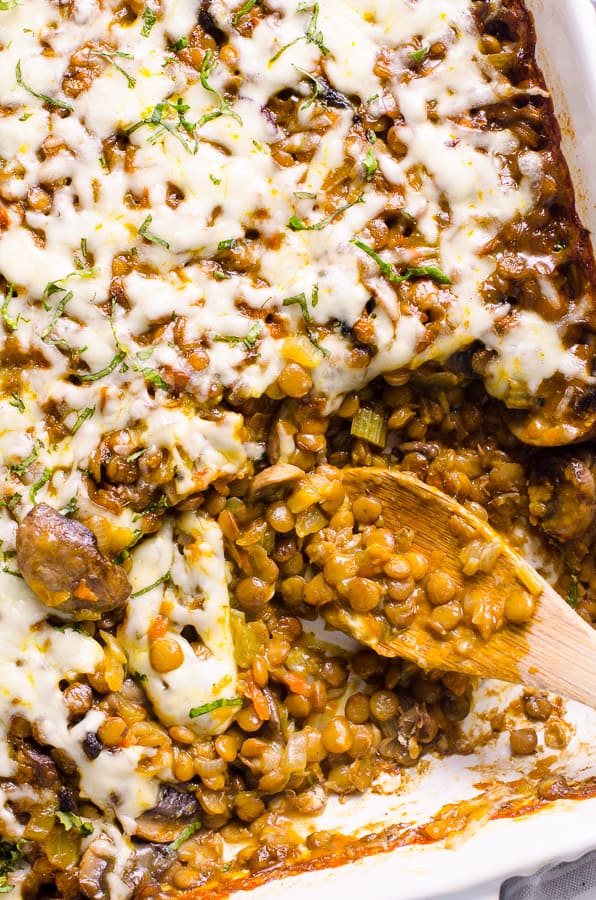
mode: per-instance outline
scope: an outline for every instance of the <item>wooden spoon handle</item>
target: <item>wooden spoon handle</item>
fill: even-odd
[[[479,519],[450,497],[412,476],[393,470],[358,468],[345,471],[344,485],[352,498],[367,492],[382,502],[385,525],[395,531],[408,527],[414,533],[413,549],[441,555],[441,566],[461,580],[461,542],[454,536],[453,518],[470,525],[483,540],[501,542],[501,551],[496,563],[489,573],[478,572],[474,577],[474,586],[498,607],[515,583],[530,586],[536,598],[535,614],[526,626],[507,624],[486,640],[477,639],[470,653],[462,653],[457,641],[436,639],[418,619],[403,631],[379,629],[378,617],[354,612],[338,604],[325,608],[329,623],[350,633],[382,655],[408,658],[425,668],[444,668],[548,689],[596,708],[596,632],[578,616],[551,586],[485,522]]]

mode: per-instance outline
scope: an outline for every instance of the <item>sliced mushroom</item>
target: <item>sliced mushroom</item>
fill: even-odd
[[[156,843],[169,843],[175,840],[180,834],[183,828],[195,822],[200,818],[201,808],[193,793],[175,786],[167,784],[162,784],[160,790],[160,798],[158,804],[152,809],[142,815],[137,821],[137,830],[135,836]]]
[[[95,841],[84,853],[81,859],[78,876],[79,878],[79,888],[84,897],[90,900],[105,900],[108,896],[105,881],[105,877],[109,868],[109,861],[101,856],[97,852],[99,841]]]
[[[23,578],[42,603],[61,614],[79,619],[98,618],[104,613],[124,606],[131,592],[131,587],[124,570],[104,557],[98,550],[96,537],[91,530],[79,522],[65,517],[43,502],[33,508],[18,526],[16,544],[18,565]]]
[[[596,390],[582,382],[576,381],[567,381],[561,376],[555,376],[542,384],[538,396],[528,398],[527,408],[512,408],[507,411],[506,416],[508,427],[519,440],[535,446],[548,447],[564,446],[589,440],[596,435]],[[507,406],[514,405],[506,401]]]
[[[252,481],[250,493],[252,497],[257,497],[269,489],[288,484],[303,477],[305,471],[294,465],[286,463],[280,463],[267,467],[257,474]]]
[[[562,452],[556,456],[540,457],[534,465],[528,489],[530,503],[529,510],[532,523],[539,526],[552,537],[563,542],[578,538],[588,530],[594,521],[596,510],[596,488],[588,454],[576,454]]]

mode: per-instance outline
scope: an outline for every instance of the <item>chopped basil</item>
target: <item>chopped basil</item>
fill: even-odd
[[[32,486],[30,492],[30,496],[31,502],[35,505],[37,502],[37,494],[50,480],[53,474],[51,469],[46,467],[41,476]]]
[[[262,320],[258,320],[249,330],[244,340],[245,345],[250,349],[254,346],[259,336],[262,332],[264,328],[264,323]]]
[[[94,382],[110,374],[125,359],[126,354],[120,351],[105,368],[95,373],[91,373],[81,374],[78,376],[81,381],[86,382]]]
[[[66,831],[70,831],[73,827],[83,836],[87,836],[93,833],[93,827],[90,822],[83,821],[81,817],[71,812],[66,812],[58,811],[56,813],[56,817],[61,824],[62,824]]]
[[[294,231],[299,231],[303,230],[308,231],[323,229],[350,208],[356,205],[364,202],[364,195],[360,194],[358,198],[338,208],[335,212],[316,223],[308,225],[301,221],[296,215],[292,215],[287,224],[287,227]]]
[[[73,112],[74,110],[73,106],[65,101],[53,98],[41,93],[37,92],[25,83],[22,76],[21,65],[21,61],[18,60],[15,71],[17,84],[33,96],[41,100],[52,108],[58,108]]]
[[[67,304],[74,296],[72,292],[68,292],[61,298],[56,307],[52,318],[49,324],[41,334],[41,338],[45,341],[52,331],[55,325],[62,315]]]
[[[217,248],[218,251],[223,251],[236,248],[238,243],[237,239],[232,238],[230,239],[223,240],[218,243]]]
[[[321,95],[323,93],[321,85],[317,78],[309,72],[294,64],[295,69],[312,83],[313,89],[311,96],[300,106],[300,110],[305,110],[315,103],[316,101]],[[322,105],[325,105],[324,100]]]
[[[188,47],[188,39],[184,36],[179,39],[172,45],[170,49],[174,52],[178,52]]]
[[[74,514],[79,511],[79,506],[78,501],[76,497],[72,497],[68,502],[63,508],[58,511],[65,516],[69,516]]]
[[[166,249],[170,249],[170,244],[162,238],[158,237],[150,232],[148,230],[153,220],[151,215],[149,213],[138,230],[138,234],[150,242],[158,245]]]
[[[135,367],[135,371],[138,371],[147,381],[164,390],[169,391],[169,385],[164,380],[156,369],[148,367],[142,368]]]
[[[270,65],[277,61],[286,50],[300,41],[304,40],[308,43],[313,43],[319,48],[323,56],[329,55],[330,50],[324,45],[324,38],[322,32],[318,29],[319,3],[315,2],[312,6],[306,3],[300,3],[297,10],[299,12],[313,11],[305,35],[301,35],[292,41],[280,48],[274,56],[268,61]]]
[[[235,26],[241,18],[253,9],[255,5],[261,1],[259,0],[247,0],[237,13],[233,16],[232,20],[232,24]]]
[[[305,292],[301,292],[300,294],[287,298],[283,300],[283,306],[299,305],[305,322],[307,335],[310,341],[321,353],[327,359],[330,355],[329,351],[320,345],[314,333],[311,325],[312,321]],[[318,303],[318,285],[315,285],[312,290],[311,297],[311,304],[314,308]]]
[[[322,32],[317,29],[319,12],[319,3],[315,2],[311,8],[308,4],[301,3],[298,8],[298,12],[313,10],[306,34],[306,41],[309,43],[314,43],[320,50],[323,56],[329,55],[329,49],[325,46]]]
[[[125,69],[115,62],[115,57],[129,59],[134,59],[134,57],[130,54],[118,51],[103,51],[98,53],[99,56],[112,64],[115,69],[126,78],[129,89],[133,89],[136,85],[136,79],[128,73]]]
[[[80,412],[76,420],[71,429],[71,434],[74,436],[86,420],[93,416],[95,411],[95,407],[91,408],[87,408]]]
[[[3,507],[12,512],[21,501],[22,497],[20,493],[15,493],[7,498],[0,498],[0,508]]]
[[[166,582],[170,579],[171,575],[170,569],[167,572],[151,584],[134,592],[130,594],[130,599],[133,599],[143,595],[149,592],[160,585]]]
[[[9,284],[7,292],[0,311],[5,325],[9,332],[13,332],[17,329],[20,318],[20,314],[17,314],[17,318],[15,319],[10,316],[8,312],[8,306],[11,300],[15,295],[15,288],[13,283]]]
[[[24,476],[30,466],[38,457],[38,442],[34,446],[32,451],[28,457],[21,462],[10,466],[11,471],[20,477]]]
[[[353,239],[352,243],[372,258],[377,264],[382,275],[393,283],[399,283],[421,277],[426,277],[431,279],[441,285],[449,285],[453,282],[436,266],[416,267],[407,267],[402,275],[398,275],[394,269],[393,265],[384,260],[368,245],[362,241]]]
[[[214,270],[213,275],[213,277],[217,280],[227,280],[231,278],[232,277],[228,274],[220,270]]]
[[[152,512],[163,509],[169,509],[169,504],[166,496],[162,495],[157,501],[151,503],[141,512],[133,516],[133,522],[137,522],[145,515]]]
[[[195,718],[218,709],[220,708],[235,707],[240,707],[243,703],[243,699],[239,698],[229,698],[231,699],[222,698],[191,709],[189,713],[189,718]]]
[[[228,115],[235,119],[242,125],[242,119],[232,108],[230,102],[223,97],[209,82],[209,78],[217,66],[217,60],[213,58],[213,54],[212,50],[208,49],[203,60],[200,72],[200,81],[204,89],[215,96],[219,104],[219,109],[205,114],[198,120],[197,127],[201,127],[205,123],[221,116]]]
[[[185,842],[202,827],[202,822],[197,821],[184,828],[177,839],[167,845],[167,850],[172,851],[177,851],[184,842]]]
[[[215,334],[213,338],[215,342],[235,344],[243,342],[248,349],[252,349],[256,343],[257,339],[262,332],[265,326],[263,320],[257,320],[250,328],[245,337],[230,335]]]
[[[364,167],[366,175],[366,180],[369,181],[373,180],[374,175],[378,168],[378,164],[372,148],[371,146],[368,151],[363,162]]]
[[[429,51],[429,47],[424,47],[420,49],[409,53],[409,58],[417,65],[424,61],[428,55]]]
[[[16,392],[13,392],[9,401],[9,405],[15,407],[21,413],[25,413],[25,406],[22,400]]]
[[[186,119],[186,113],[191,108],[186,104],[184,104],[182,98],[178,97],[176,104],[168,100],[161,101],[153,109],[150,116],[138,121],[127,129],[127,135],[131,135],[141,127],[148,127],[155,130],[149,140],[152,145],[163,139],[164,135],[169,134],[181,143],[185,150],[194,156],[198,150],[198,142],[194,133],[197,126]],[[193,143],[188,142],[187,135],[193,137]],[[172,119],[172,115],[178,118]]]
[[[18,121],[24,122],[31,118],[33,115],[33,113],[23,113],[23,115],[19,117]]]
[[[146,6],[143,12],[142,17],[143,24],[141,30],[141,35],[144,37],[149,37],[153,28],[157,21],[157,17],[153,11],[149,6]]]
[[[51,282],[47,283],[42,296],[43,306],[46,311],[50,311],[52,307],[47,303],[47,299],[55,293],[60,292],[66,292],[66,288],[61,285],[61,282],[68,281],[70,278],[77,277],[85,279],[93,277],[97,274],[95,269],[90,269],[78,268],[77,270],[69,273],[61,278]],[[83,241],[86,239],[82,239],[81,248],[83,247]],[[86,240],[85,242],[85,255],[86,253]]]

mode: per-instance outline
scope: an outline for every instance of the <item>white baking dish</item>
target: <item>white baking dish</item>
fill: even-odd
[[[298,900],[307,896],[341,896],[343,900],[418,900],[450,896],[451,900],[485,900],[498,897],[500,883],[511,875],[529,873],[548,862],[571,859],[596,846],[596,799],[558,801],[523,817],[487,821],[487,813],[446,845],[442,842],[420,846],[412,845],[335,868],[286,878],[236,896],[254,900]],[[563,134],[564,148],[576,189],[578,210],[586,226],[596,234],[596,167],[593,163],[596,140],[596,17],[590,0],[526,0],[534,16],[538,38],[538,58],[553,98]],[[513,783],[536,766],[536,758],[511,760],[506,734],[479,753],[432,762],[423,774],[406,774],[393,795],[369,795],[360,800],[334,801],[311,825],[312,830],[333,829],[362,835],[396,823],[419,825],[430,821],[446,805],[474,798],[482,800],[488,782],[496,798],[486,807],[492,809],[520,792]],[[564,717],[574,736],[552,768],[580,781],[596,775],[596,713],[569,702]],[[504,706],[521,690],[486,683],[471,727],[486,731],[489,727],[482,713]],[[538,756],[552,755],[552,750]]]

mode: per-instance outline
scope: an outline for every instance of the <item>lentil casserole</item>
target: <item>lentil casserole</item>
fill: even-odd
[[[464,584],[492,566],[499,552],[462,528],[462,583],[454,582],[439,559],[412,551],[412,533],[387,530],[380,502],[367,495],[348,500],[342,473],[349,466],[396,467],[446,492],[547,568],[552,583],[589,624],[596,619],[593,345],[595,321],[594,259],[580,223],[548,93],[535,63],[533,26],[521,0],[363,0],[353,7],[343,2],[148,0],[10,0],[0,6],[0,285],[2,291],[1,492],[0,890],[27,898],[146,900],[252,881],[338,846],[339,836],[316,832],[316,818],[331,796],[373,791],[380,778],[432,754],[467,751],[460,727],[473,705],[474,680],[378,655],[321,627],[328,607],[340,605],[400,632],[424,611],[433,635],[478,648],[505,622],[526,623],[534,612],[531,586],[516,587],[495,610]],[[511,732],[512,754],[534,753],[537,722],[549,722],[555,706],[539,693],[522,700],[528,726]],[[293,823],[306,816],[314,823],[305,843]],[[563,740],[554,720],[544,739],[555,749]],[[543,796],[565,795],[561,781],[542,785]]]

